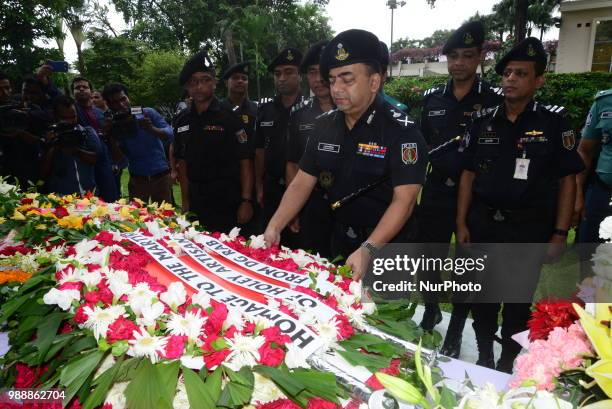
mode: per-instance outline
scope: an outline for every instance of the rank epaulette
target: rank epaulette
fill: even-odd
[[[549,111],[559,115],[564,116],[567,112],[567,111],[563,106],[555,105],[554,105],[550,104],[552,105],[547,105],[543,106],[543,108]]]
[[[299,110],[312,104],[313,100],[313,98],[307,98],[309,99],[304,99],[301,101],[300,101],[293,105],[292,110],[291,108],[290,114],[293,114]]]
[[[475,119],[484,117],[492,113],[497,110],[498,106],[494,106],[492,107],[484,108],[478,111],[475,111],[472,115],[472,119]]]
[[[336,113],[338,111],[337,108],[334,108],[315,117],[315,120],[318,119],[322,118],[329,115]]]
[[[500,87],[492,87],[490,88],[492,92],[498,95],[503,96],[503,89]]]
[[[425,97],[440,91],[442,91],[443,84],[436,86],[431,88],[427,90],[423,93],[423,97]]]

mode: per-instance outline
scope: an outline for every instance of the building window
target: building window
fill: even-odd
[[[612,72],[612,20],[601,20],[603,21],[598,21],[594,24],[595,30],[595,35],[593,47],[593,54],[591,71],[595,71]]]

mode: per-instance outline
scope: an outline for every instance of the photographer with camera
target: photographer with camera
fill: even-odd
[[[72,90],[76,104],[75,105],[79,124],[85,127],[89,126],[95,130],[101,142],[101,151],[95,169],[95,178],[99,196],[107,202],[113,202],[119,199],[120,185],[117,179],[120,178],[121,170],[127,165],[119,163],[112,163],[109,146],[103,133],[102,128],[104,121],[104,113],[93,104],[92,91],[92,87],[89,80],[81,76],[77,76],[72,81]]]
[[[32,78],[26,79],[22,87],[22,102],[12,100],[12,90],[9,78],[4,74],[0,72],[0,175],[16,179],[20,186],[27,190],[30,184],[35,184],[39,178],[40,138],[48,127],[50,121],[47,115],[34,101],[39,101],[43,96],[41,85],[38,81]]]
[[[119,162],[122,158],[127,157],[130,176],[128,188],[130,198],[138,198],[146,202],[150,200],[159,203],[163,201],[171,204],[171,182],[170,169],[163,145],[172,143],[173,137],[173,130],[158,112],[151,108],[132,107],[129,98],[126,87],[118,83],[105,85],[102,95],[109,108],[103,131],[108,137],[114,161]]]
[[[41,167],[41,176],[45,181],[46,191],[64,195],[76,193],[83,194],[89,191],[93,192],[96,188],[95,177],[95,166],[101,151],[101,143],[92,127],[84,127],[78,124],[75,102],[71,97],[61,95],[54,99],[53,104],[54,123],[45,137],[46,150],[43,156]]]

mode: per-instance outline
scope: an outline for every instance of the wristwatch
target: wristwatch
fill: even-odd
[[[362,243],[360,247],[362,247],[366,249],[371,257],[376,257],[377,253],[378,255],[379,250],[373,243],[369,241],[366,241]]]

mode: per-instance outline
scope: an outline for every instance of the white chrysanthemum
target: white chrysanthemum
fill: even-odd
[[[83,311],[88,317],[84,324],[85,327],[93,331],[95,339],[105,338],[109,327],[116,319],[122,316],[126,316],[126,312],[124,307],[120,305],[114,305],[107,308],[103,308],[96,306],[93,309],[87,305]]]
[[[356,309],[349,306],[346,307],[342,306],[341,309],[346,316],[354,327],[358,329],[363,329],[366,324],[366,319],[365,321],[363,310],[361,309]]]
[[[156,292],[152,291],[147,283],[137,283],[128,294],[128,302],[133,312],[137,315],[141,315],[143,308],[150,305],[154,300],[157,300],[157,296]]]
[[[133,287],[129,282],[129,276],[126,270],[111,270],[105,267],[101,270],[107,277],[108,286],[113,295],[115,299],[118,299],[124,295],[128,294],[132,291]]]
[[[181,364],[186,367],[195,370],[201,370],[204,365],[204,360],[202,356],[185,356],[187,355],[180,357]]]
[[[40,266],[36,259],[37,258],[36,254],[28,254],[21,257],[20,258],[19,265],[21,270],[33,273],[34,272],[38,271],[38,270]]]
[[[205,309],[209,307],[210,305],[211,297],[203,291],[198,291],[200,292],[196,293],[192,296],[192,304],[196,304],[200,306]]]
[[[200,315],[200,310],[196,310],[196,312],[187,312],[183,315],[176,314],[172,313],[167,323],[167,329],[170,334],[180,336],[186,336],[192,340],[196,340],[202,332],[202,328],[207,318]]]
[[[99,243],[97,240],[90,240],[84,239],[78,243],[74,246],[75,252],[75,258],[81,258],[85,257],[95,249],[98,247]]]
[[[108,354],[104,360],[102,362],[96,371],[94,375],[94,380],[97,378],[114,365],[116,361],[112,354]]]
[[[155,324],[157,319],[164,313],[165,308],[162,302],[154,302],[142,306],[140,313],[141,317],[137,318],[138,325],[151,326]]]
[[[264,248],[267,246],[266,245],[263,234],[258,236],[252,235],[250,237],[250,247],[256,249]]]
[[[195,228],[191,227],[188,228],[188,229],[184,231],[183,235],[186,239],[194,241],[200,236],[200,234]]]
[[[352,294],[348,294],[346,293],[342,295],[341,295],[337,300],[340,307],[349,307],[355,304],[358,300],[356,296]]]
[[[255,317],[249,317],[249,321],[254,323],[259,330],[271,327],[274,324],[270,320],[262,316],[257,316]]]
[[[114,384],[110,389],[103,404],[110,404],[112,407],[112,409],[126,409],[126,398],[124,392],[130,382],[120,382]]]
[[[0,183],[0,194],[4,195],[11,191],[16,189],[16,186],[6,183],[3,181],[1,182]]]
[[[166,292],[160,294],[160,299],[174,310],[181,305],[185,303],[187,295],[184,285],[180,282],[172,282],[169,286]]]
[[[89,289],[94,287],[98,285],[102,279],[102,275],[100,274],[100,270],[95,270],[93,271],[83,272],[80,276],[80,281]]]
[[[361,306],[362,306],[363,313],[366,315],[371,315],[375,313],[377,311],[375,302],[369,301],[367,302],[362,302]]]
[[[352,281],[349,286],[349,290],[352,295],[361,297],[362,292],[363,288],[362,283],[361,281]]]
[[[58,307],[65,311],[69,310],[74,300],[80,300],[81,296],[80,291],[72,289],[70,290],[59,290],[56,288],[51,288],[43,297],[43,302],[48,305],[58,305]]]
[[[243,316],[241,312],[236,308],[229,308],[227,316],[222,326],[222,330],[226,330],[232,326],[234,326],[239,332],[243,329],[245,321]]]
[[[80,282],[81,273],[86,270],[80,269],[76,269],[72,266],[65,268],[67,264],[62,264],[61,265],[59,261],[56,265],[56,270],[64,270],[61,277],[60,276],[59,284],[63,284],[69,282]]]
[[[147,229],[151,234],[155,240],[163,239],[163,238],[166,234],[165,230],[161,228],[156,220],[152,221],[145,222]]]
[[[317,319],[315,315],[310,311],[305,311],[298,316],[299,322],[307,326],[311,326],[317,323]]]
[[[335,344],[338,338],[338,334],[337,321],[335,317],[328,321],[323,320],[318,322],[313,325],[315,331],[326,345],[328,349]]]
[[[317,282],[318,281],[327,281],[329,277],[330,273],[328,270],[322,269],[319,268],[314,266],[310,266],[307,271],[315,274]]]
[[[603,239],[608,241],[612,241],[612,217],[608,217],[604,219],[600,225],[599,232],[599,236]]]
[[[179,226],[181,230],[184,230],[190,228],[191,224],[184,216],[180,216],[176,218],[176,222]]]
[[[186,392],[186,388],[182,376],[177,383],[177,388],[176,393],[173,400],[173,409],[190,409],[190,406],[187,393]]]
[[[310,365],[307,363],[306,358],[302,350],[292,343],[285,344],[287,349],[284,360],[286,365],[291,369],[302,367],[300,368],[310,368]]]
[[[226,341],[231,351],[229,355],[227,356],[225,365],[231,369],[237,371],[246,366],[250,367],[258,364],[260,357],[258,350],[265,344],[266,340],[264,336],[247,336],[236,333],[233,339],[226,338]]]
[[[64,256],[64,253],[66,248],[65,244],[60,245],[62,246],[55,246],[50,249],[48,253],[50,257],[56,259]]]
[[[257,373],[254,373],[254,383],[253,392],[250,403],[254,405],[263,404],[280,399],[286,398],[282,391],[278,388],[274,382],[263,376]]]
[[[229,233],[228,235],[231,240],[235,240],[240,234],[241,228],[237,227],[234,227]]]
[[[291,258],[300,268],[304,268],[307,265],[313,262],[313,260],[310,254],[301,249],[293,251],[289,254]]]
[[[336,286],[331,286],[333,287],[329,289],[329,294],[337,299],[338,299],[344,295],[345,293],[342,289]]]
[[[156,336],[152,336],[146,331],[141,332],[137,331],[133,331],[134,339],[128,341],[130,345],[127,354],[134,357],[145,357],[150,359],[152,363],[157,363],[166,346],[167,340],[165,337]]]

